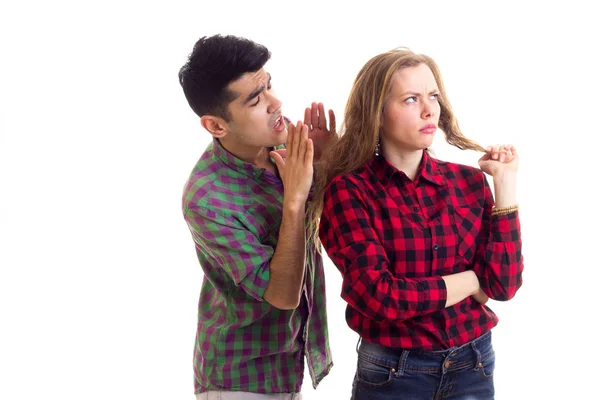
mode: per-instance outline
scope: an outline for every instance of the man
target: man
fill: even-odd
[[[298,399],[300,394],[306,356],[314,388],[333,366],[329,349],[322,259],[314,244],[307,242],[305,211],[313,176],[313,157],[319,155],[330,138],[335,136],[335,115],[329,110],[329,130],[322,105],[314,103],[305,112],[305,123],[288,124],[281,110],[282,103],[276,98],[271,86],[271,75],[263,68],[271,56],[267,48],[245,38],[217,35],[200,38],[178,75],[189,104],[213,139],[191,173],[183,194],[183,212],[193,238],[198,258],[204,273],[199,303],[198,324],[194,355],[195,392],[198,399]]]

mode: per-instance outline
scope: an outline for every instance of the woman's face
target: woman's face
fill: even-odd
[[[383,111],[381,143],[388,150],[396,149],[402,152],[422,150],[431,146],[437,129],[440,111],[440,106],[438,101],[439,91],[434,75],[428,66],[423,63],[417,66],[404,68],[395,72],[393,76],[391,90],[387,97]]]

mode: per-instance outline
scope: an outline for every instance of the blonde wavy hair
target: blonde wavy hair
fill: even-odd
[[[440,116],[438,126],[445,134],[446,141],[451,145],[463,150],[486,151],[483,147],[463,135],[448,99],[438,66],[429,56],[417,54],[406,48],[399,48],[378,55],[370,59],[359,72],[353,84],[346,106],[339,140],[326,148],[317,169],[314,197],[307,211],[309,222],[309,239],[315,243],[319,243],[318,228],[323,206],[323,199],[326,188],[334,177],[352,172],[362,167],[373,157],[382,124],[382,114],[386,98],[391,90],[393,74],[400,69],[425,64],[431,69],[439,89]]]

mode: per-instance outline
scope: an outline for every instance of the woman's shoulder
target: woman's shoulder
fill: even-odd
[[[435,163],[440,171],[447,179],[455,178],[453,177],[466,179],[471,178],[480,179],[483,173],[479,168],[472,166],[464,164],[445,161],[435,159]]]
[[[354,171],[347,173],[340,174],[334,177],[329,184],[330,188],[332,186],[352,188],[361,188],[367,180],[368,176],[368,172],[364,166]]]

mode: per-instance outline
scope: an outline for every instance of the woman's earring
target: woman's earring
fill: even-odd
[[[378,136],[377,141],[375,147],[375,155],[378,156],[380,155],[381,148],[380,144],[380,140]]]

